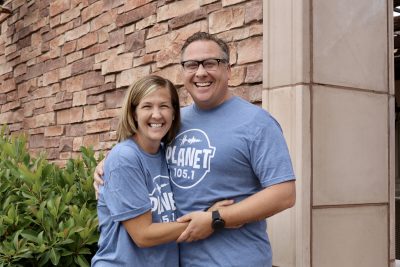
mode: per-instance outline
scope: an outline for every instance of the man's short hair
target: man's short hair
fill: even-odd
[[[188,45],[196,41],[212,41],[216,43],[221,49],[224,55],[223,54],[225,60],[229,63],[229,57],[230,53],[229,52],[229,48],[225,41],[217,37],[205,32],[196,32],[186,40],[181,49],[181,56],[183,56],[183,54]]]

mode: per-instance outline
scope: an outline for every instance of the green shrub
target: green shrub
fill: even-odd
[[[30,156],[26,148],[26,137],[22,136],[13,137],[6,134],[4,128],[0,133],[0,201],[1,205],[0,214],[0,266],[89,266],[90,260],[97,248],[98,233],[97,228],[98,224],[92,174],[97,163],[92,149],[81,147],[82,159],[70,159],[65,168],[60,168],[54,164],[47,162],[43,154],[35,158]]]

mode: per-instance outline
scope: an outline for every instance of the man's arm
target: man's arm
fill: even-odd
[[[229,227],[235,225],[248,223],[268,218],[282,211],[294,206],[296,197],[295,188],[295,181],[288,181],[268,187],[236,204],[220,210],[220,215],[225,221],[225,225]]]
[[[293,180],[270,186],[253,195],[248,197],[242,201],[232,205],[219,209],[220,217],[225,220],[225,227],[233,227],[260,220],[270,217],[284,210],[294,206],[296,197],[295,188],[295,181]],[[211,230],[211,214],[202,214],[208,217],[201,220],[192,221],[193,213],[184,216],[178,219],[178,222],[190,222],[187,228],[177,240],[179,242],[183,242],[187,240],[195,240],[202,239],[202,234],[208,225]]]

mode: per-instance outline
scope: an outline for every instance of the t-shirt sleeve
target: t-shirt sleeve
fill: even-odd
[[[250,146],[251,162],[255,173],[260,180],[261,185],[265,187],[291,180],[294,180],[295,178],[291,161],[286,142],[283,136],[281,128],[277,121],[270,116],[266,116],[267,123],[258,124],[254,138]]]
[[[129,163],[124,162],[109,172],[109,176],[105,185],[103,193],[104,199],[107,206],[110,211],[112,220],[117,221],[124,221],[138,216],[152,209],[148,191],[146,184],[144,171],[138,159],[130,159]]]

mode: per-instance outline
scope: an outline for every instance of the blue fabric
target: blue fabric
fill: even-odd
[[[129,139],[117,144],[111,151],[107,157],[104,168],[104,177],[105,185],[100,187],[98,206],[99,229],[100,231],[99,248],[92,260],[92,266],[100,267],[105,266],[126,266],[151,267],[155,266],[176,267],[179,263],[178,247],[176,243],[170,243],[149,248],[140,248],[136,246],[121,222],[138,216],[151,210],[153,222],[167,222],[176,220],[175,212],[176,208],[171,189],[167,166],[165,160],[165,154],[163,149],[156,155],[147,154],[138,147],[134,141]]]
[[[233,97],[216,108],[211,110],[201,110],[192,105],[183,109],[183,119],[181,131],[171,146],[167,148],[166,155],[179,216],[197,210],[201,210],[222,199],[233,199],[237,202],[269,186],[295,179],[288,150],[279,125],[268,112],[237,97]],[[266,222],[264,220],[244,225],[239,229],[225,229],[216,232],[207,239],[191,243],[180,244],[181,266],[245,266],[270,267],[272,259],[270,243],[266,231]]]

